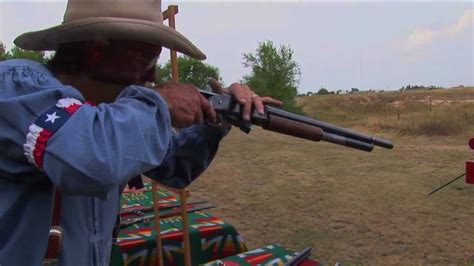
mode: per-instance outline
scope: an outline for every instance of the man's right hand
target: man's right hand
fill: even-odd
[[[206,98],[199,93],[198,89],[194,85],[174,82],[168,82],[154,87],[155,90],[164,98],[168,105],[171,118],[172,126],[176,128],[184,128],[196,124],[203,123],[207,121],[211,123],[216,123],[217,119],[216,113]]]

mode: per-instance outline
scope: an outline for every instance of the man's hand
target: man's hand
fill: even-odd
[[[203,123],[207,121],[211,123],[216,123],[217,119],[216,113],[210,105],[209,101],[202,95],[194,85],[172,82],[161,84],[154,88],[165,100],[167,102],[169,109],[171,118],[172,126],[176,128],[184,128],[196,124]]]
[[[243,105],[243,119],[249,121],[250,119],[252,107],[255,107],[257,111],[260,115],[264,115],[264,104],[269,104],[278,106],[282,106],[283,102],[274,99],[270,97],[260,97],[246,85],[238,83],[233,83],[229,88],[223,88],[218,81],[214,79],[210,79],[209,84],[214,92],[221,94],[227,94],[231,95],[235,97],[239,103]]]

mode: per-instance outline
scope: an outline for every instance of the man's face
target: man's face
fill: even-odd
[[[155,45],[132,41],[119,40],[109,41],[109,43],[102,52],[102,58],[97,64],[97,69],[92,69],[91,71],[95,78],[113,83],[125,85],[130,85],[134,84],[138,85],[142,85],[147,81],[154,81],[155,66],[162,49],[162,47]]]

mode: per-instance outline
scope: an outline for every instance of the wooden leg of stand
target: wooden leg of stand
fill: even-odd
[[[184,254],[185,256],[185,266],[191,266],[191,251],[190,242],[189,227],[189,223],[187,205],[187,195],[184,189],[183,189],[180,194],[181,206],[181,213],[183,229]]]
[[[160,222],[159,205],[159,201],[157,192],[158,190],[156,181],[152,181],[152,195],[154,210],[155,219],[156,241],[156,257],[158,260],[158,265],[160,266],[164,266],[163,259],[163,251],[161,237]]]

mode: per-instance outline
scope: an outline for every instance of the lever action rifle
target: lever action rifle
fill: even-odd
[[[389,149],[394,147],[393,143],[388,141],[340,127],[304,116],[299,115],[276,108],[268,105],[264,105],[264,115],[259,115],[256,110],[252,110],[250,122],[242,119],[242,109],[240,104],[234,98],[229,95],[223,94],[218,94],[202,90],[199,90],[201,94],[207,98],[214,109],[224,120],[237,127],[246,133],[250,133],[252,124],[262,127],[263,129],[314,141],[325,141],[369,152],[373,150],[374,145]]]

